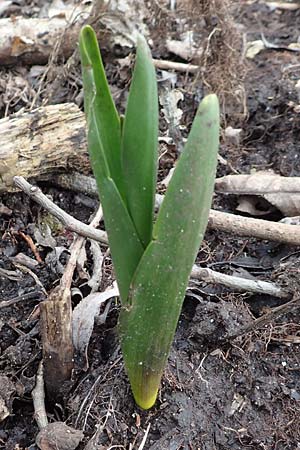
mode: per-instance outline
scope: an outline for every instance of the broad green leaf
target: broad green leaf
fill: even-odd
[[[135,274],[131,287],[127,307],[122,309],[120,320],[121,345],[127,370],[136,402],[144,409],[148,409],[154,404],[162,375],[176,328],[191,270],[207,225],[208,217],[213,191],[217,159],[219,128],[219,110],[217,97],[211,94],[203,100],[197,112],[187,143],[173,175],[154,227],[153,240],[145,251]]]
[[[143,245],[146,247],[152,238],[152,233],[154,205],[154,200],[156,184],[158,132],[158,102],[156,76],[151,54],[145,39],[141,36],[138,41],[136,61],[125,116],[122,135],[122,156],[127,206]]]
[[[91,32],[90,27],[85,27],[81,34],[81,56],[83,68],[83,77],[84,93],[87,106],[86,111],[88,126],[88,143],[91,163],[98,187],[104,214],[105,225],[107,232],[119,289],[122,300],[126,305],[130,283],[144,250],[120,192],[119,187],[113,173],[114,168],[109,163],[109,158],[112,154],[108,145],[108,135],[116,130],[116,122],[113,116],[110,102],[107,97],[109,93],[98,95],[96,85],[97,78],[99,86],[100,80],[96,75],[99,71],[99,63],[96,46],[98,50],[97,41],[93,42],[94,36]],[[112,120],[112,128],[105,117],[103,107],[108,106],[108,115]],[[102,80],[102,87],[105,92],[105,80]],[[120,123],[118,117],[118,133],[120,133]],[[92,48],[86,52],[87,43]],[[104,105],[98,105],[103,100]],[[115,154],[120,155],[120,151]]]
[[[85,109],[88,125],[90,127],[89,121],[90,111],[93,108],[100,138],[111,176],[120,192],[121,196],[125,199],[124,188],[124,183],[121,165],[121,141],[120,120],[111,95],[107,81],[95,32],[88,24],[81,29],[79,45],[82,65],[83,82],[84,86]]]

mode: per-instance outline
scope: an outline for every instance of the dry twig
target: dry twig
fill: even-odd
[[[80,235],[103,243],[108,244],[108,240],[105,232],[101,230],[97,230],[90,226],[85,224],[74,218],[70,215],[57,206],[45,195],[42,192],[37,186],[33,186],[29,183],[22,177],[14,177],[14,181],[17,187],[18,187],[37,203],[39,204],[55,217],[69,230],[75,232]]]
[[[251,219],[226,213],[210,210],[209,225],[212,228],[224,231],[231,231],[236,235],[251,235],[252,230],[254,230],[253,236],[265,239],[271,239],[275,237],[281,237],[281,241],[287,241],[300,244],[300,227],[255,219]],[[15,177],[15,184],[56,217],[69,229],[75,231],[79,234],[107,244],[108,240],[105,232],[101,230],[95,230],[91,226],[84,224],[70,216],[58,207],[45,196],[38,188],[31,185],[21,177]],[[258,293],[263,293],[282,298],[285,298],[290,294],[272,283],[256,280],[248,280],[223,274],[207,269],[201,268],[194,266],[191,276],[209,282],[218,283],[237,290],[241,290]],[[158,208],[163,200],[163,195],[156,195],[156,201]],[[292,232],[296,231],[292,237],[287,234]],[[265,228],[261,228],[261,223],[265,224]],[[63,222],[60,218],[63,217]]]
[[[272,240],[292,245],[300,245],[300,226],[286,224],[259,219],[250,218],[224,212],[214,210],[210,210],[208,228],[231,233],[235,236],[243,236],[252,237],[265,240]],[[67,176],[63,175],[58,175],[52,179],[58,185],[64,188],[85,193],[85,194],[98,197],[96,182],[93,178],[76,173]],[[156,194],[156,208],[159,208],[163,200],[164,195]],[[104,242],[104,240],[99,241]]]
[[[279,287],[273,283],[260,280],[255,280],[237,277],[235,276],[229,275],[214,271],[208,268],[202,268],[194,265],[191,274],[191,278],[199,279],[208,283],[214,283],[223,285],[237,291],[242,291],[256,293],[261,294],[265,294],[281,298],[286,298],[290,296],[290,293]]]
[[[210,210],[208,226],[209,228],[224,232],[231,233],[235,236],[246,236],[266,240],[276,241],[292,245],[300,245],[300,226],[286,224],[259,219],[250,218],[232,214],[214,210]]]
[[[226,337],[224,341],[232,340],[238,337],[256,330],[265,326],[272,321],[285,314],[292,312],[300,308],[300,301],[299,303],[300,298],[298,294],[295,294],[292,299],[288,302],[284,304],[277,307],[272,308],[271,311],[263,315],[252,322],[240,328],[234,333]]]
[[[166,60],[157,59],[153,59],[154,66],[159,69],[166,70],[174,70],[180,72],[198,73],[200,69],[198,65],[183,63]]]
[[[39,298],[43,292],[34,290],[35,291],[31,292],[21,295],[14,297],[8,300],[4,300],[0,302],[0,309],[5,308],[6,308],[22,301],[33,299],[39,299]]]
[[[19,235],[26,241],[28,245],[35,257],[38,263],[42,263],[43,261],[31,237],[27,235],[21,231],[19,231]]]

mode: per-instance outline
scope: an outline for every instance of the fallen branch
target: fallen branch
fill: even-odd
[[[64,31],[68,24],[66,18],[56,17],[51,18],[53,19],[13,17],[0,19],[0,65],[12,65],[17,63],[30,64],[46,64],[51,53],[59,37]],[[75,43],[78,38],[78,28],[76,25],[76,32],[72,27],[66,36],[64,43],[61,49],[62,56],[69,57],[74,49]]]
[[[248,279],[234,276],[214,271],[208,268],[202,268],[198,266],[194,265],[191,274],[191,278],[199,279],[208,283],[214,283],[223,285],[236,291],[243,291],[261,294],[265,294],[281,298],[286,298],[290,296],[290,293],[284,290],[278,286],[270,282],[259,280]]]
[[[22,177],[14,177],[14,181],[16,185],[32,199],[39,204],[55,217],[69,230],[75,232],[80,235],[103,243],[108,244],[107,234],[104,231],[95,229],[89,225],[87,225],[74,218],[56,205],[45,195],[42,192],[37,186],[33,186],[29,183]]]
[[[37,291],[35,288],[34,291],[21,295],[19,295],[8,300],[4,300],[0,302],[0,309],[9,307],[23,301],[34,299],[37,300],[41,300],[44,298],[42,297],[44,293],[41,291]],[[0,275],[1,277],[1,273],[0,271]]]
[[[0,19],[0,65],[25,64],[46,64],[54,49],[60,59],[70,57],[76,48],[80,28],[83,23],[89,23],[95,26],[96,30],[106,47],[117,45],[129,47],[133,47],[139,32],[149,36],[149,31],[145,20],[149,12],[147,6],[143,1],[127,0],[125,8],[122,2],[96,0],[92,2],[78,2],[73,8],[71,4],[66,4],[63,12],[51,18],[30,18],[16,17]],[[98,25],[101,17],[101,26]]]
[[[107,234],[101,230],[96,230],[89,226],[75,219],[62,210],[43,194],[39,188],[33,186],[21,177],[15,177],[15,184],[34,200],[46,209],[66,226],[69,230],[74,231],[82,236],[88,237],[97,241],[108,244]],[[194,266],[192,272],[191,277],[197,278],[209,282],[218,283],[237,290],[241,290],[258,293],[262,293],[284,298],[288,296],[288,292],[283,290],[274,284],[258,280],[257,281],[238,278],[212,271],[211,269],[204,269]]]
[[[60,105],[53,105],[39,108],[34,111],[17,115],[0,120],[0,139],[1,143],[0,156],[0,192],[12,191],[14,187],[13,182],[13,176],[18,175],[28,178],[49,179],[55,173],[73,170],[76,166],[88,170],[90,168],[85,133],[85,122],[84,115],[74,103]]]
[[[215,230],[231,233],[235,236],[241,236],[254,237],[259,239],[276,241],[292,245],[300,245],[300,226],[287,224],[259,219],[250,218],[232,214],[214,210],[211,209],[209,217],[208,227]]]
[[[253,237],[265,240],[272,240],[293,245],[300,245],[300,226],[251,218],[214,210],[210,210],[208,228],[231,233],[235,236],[242,236]],[[98,197],[98,192],[96,182],[93,178],[76,173],[65,175],[59,175],[52,177],[52,182],[64,188],[81,192],[94,197]],[[164,195],[156,194],[156,208],[160,208]]]
[[[247,334],[263,327],[284,314],[286,314],[295,311],[300,308],[300,297],[295,294],[293,298],[288,302],[284,304],[277,307],[272,308],[269,312],[256,319],[252,322],[240,328],[234,333],[224,338],[225,341],[232,340],[242,335]]]
[[[180,72],[198,73],[200,71],[200,67],[197,65],[189,64],[185,63],[175,62],[167,60],[153,59],[154,66],[159,69],[166,70],[174,70]]]
[[[267,2],[262,2],[264,3],[272,9],[277,9],[293,11],[297,10],[300,8],[300,4],[298,3],[291,3],[279,1],[272,2],[266,1]]]

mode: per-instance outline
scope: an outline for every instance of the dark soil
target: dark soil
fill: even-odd
[[[232,340],[226,338],[271,308],[284,302],[269,296],[234,293],[224,288],[199,282],[191,285],[185,300],[180,320],[156,406],[148,412],[141,411],[134,403],[124,370],[116,330],[119,304],[112,304],[106,323],[95,325],[88,352],[89,367],[86,371],[78,357],[72,381],[65,387],[65,399],[53,408],[46,404],[50,421],[65,421],[69,425],[84,431],[85,438],[78,448],[82,450],[98,427],[104,427],[91,449],[138,448],[149,423],[150,427],[144,450],[223,450],[231,449],[294,450],[300,447],[300,356],[299,351],[300,315],[298,311],[284,315],[260,329]],[[35,238],[34,230],[42,223],[51,219],[23,194],[5,194],[0,199],[0,205],[7,207],[0,214],[0,398],[10,413],[0,424],[0,450],[36,449],[35,439],[38,432],[31,396],[41,352],[37,306],[45,297],[43,287],[48,293],[56,286],[68,255],[65,250],[58,260],[53,256],[50,244],[37,247],[44,262],[38,264],[19,231]],[[237,146],[223,141],[220,152],[226,163],[221,163],[217,174],[248,173],[253,169],[271,169],[284,176],[300,176],[300,130],[299,99],[294,86],[300,75],[299,53],[285,50],[267,49],[249,61],[245,86],[248,114],[247,119],[240,119],[232,112],[227,111],[226,124],[243,130],[243,141]],[[276,281],[291,276],[296,290],[300,273],[298,248],[208,231],[198,256],[198,263],[229,273],[239,270],[262,279]],[[261,38],[261,32],[269,42],[284,46],[299,41],[300,11],[271,10],[262,3],[245,4],[241,2],[235,17],[250,42]],[[43,188],[57,204],[79,219],[87,222],[97,203],[88,197],[43,184]],[[121,109],[124,104],[124,80],[121,71],[116,79],[112,62],[115,55],[107,55],[107,66]],[[74,236],[52,222],[51,228],[56,247],[69,248]],[[177,156],[175,147],[168,146],[160,160],[159,180],[164,178]],[[189,93],[181,105],[188,129],[197,104],[197,96]],[[43,2],[13,2],[18,14],[34,17]],[[236,199],[217,195],[214,200],[216,208],[234,212]],[[4,96],[0,93],[0,107],[2,115],[15,112],[24,105],[24,97],[6,109]],[[16,266],[16,256],[21,253],[31,258],[31,273],[25,273]],[[111,283],[112,271],[110,259],[106,257],[101,290]],[[25,67],[0,72],[3,80],[18,73],[25,77],[30,69]],[[77,271],[73,287],[83,288],[85,281]],[[65,102],[75,93],[61,86]],[[178,81],[181,89],[191,81],[182,76]],[[3,306],[3,301],[14,300],[13,305]]]

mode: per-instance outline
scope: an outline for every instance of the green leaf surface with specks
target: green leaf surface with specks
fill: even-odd
[[[139,264],[130,289],[128,304],[121,310],[120,323],[121,344],[127,370],[136,402],[144,409],[150,408],[155,401],[162,373],[164,369],[177,324],[191,270],[207,225],[209,210],[211,205],[217,160],[219,128],[219,109],[217,97],[209,94],[200,104],[189,137],[168,188],[153,230],[153,240],[147,248]]]
[[[115,271],[122,301],[122,307],[119,326],[122,350],[133,393],[137,404],[145,409],[150,408],[155,402],[161,378],[176,328],[191,270],[206,228],[213,190],[217,160],[219,133],[219,107],[216,95],[205,96],[198,109],[191,131],[168,188],[154,227],[153,216],[157,166],[158,104],[155,72],[150,52],[145,39],[140,37],[138,41],[136,62],[124,121],[119,117],[109,90],[95,33],[89,25],[81,30],[80,43],[86,115],[88,126],[88,143],[92,166],[98,186]]]

